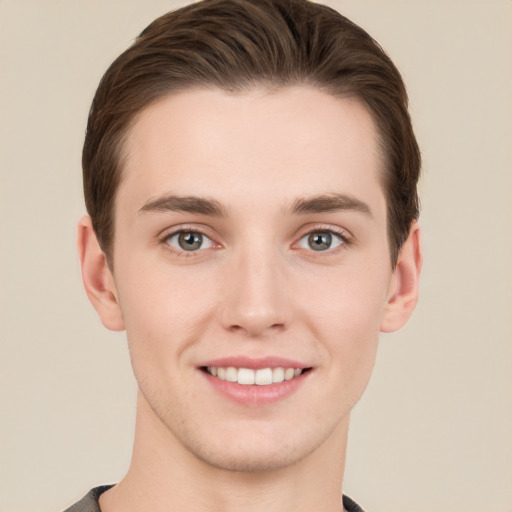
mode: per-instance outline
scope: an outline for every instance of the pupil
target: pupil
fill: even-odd
[[[318,251],[325,250],[330,248],[332,242],[332,238],[331,234],[327,233],[312,233],[309,237],[309,243],[312,249]]]
[[[185,232],[180,234],[179,239],[179,244],[182,249],[188,251],[192,251],[200,248],[202,243],[202,235],[198,233]]]

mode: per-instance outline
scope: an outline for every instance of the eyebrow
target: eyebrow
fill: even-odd
[[[152,200],[144,205],[139,211],[139,213],[152,212],[164,212],[168,211],[177,212],[183,212],[220,217],[227,217],[227,210],[220,202],[214,199],[192,196],[167,195],[162,197]],[[351,211],[360,212],[372,216],[369,206],[364,202],[350,195],[344,194],[323,194],[307,198],[297,198],[288,210],[289,213],[296,215],[312,213],[322,213],[340,211]]]
[[[353,211],[363,213],[372,217],[372,213],[370,207],[364,202],[350,195],[344,194],[324,194],[306,198],[298,198],[291,204],[290,213],[294,214],[322,213],[340,211]]]
[[[144,205],[139,211],[139,213],[152,212],[164,212],[168,211],[177,212],[183,212],[221,217],[227,216],[226,209],[217,200],[193,196],[166,195],[162,197],[152,200]]]

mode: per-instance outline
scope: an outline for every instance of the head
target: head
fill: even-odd
[[[397,70],[379,47],[365,32],[331,9],[303,0],[206,0],[161,17],[151,24],[128,50],[115,61],[102,80],[92,106],[84,152],[84,181],[89,218],[82,222],[79,240],[85,286],[106,327],[127,332],[129,349],[139,388],[141,423],[151,446],[170,447],[174,458],[204,460],[210,467],[255,472],[288,467],[314,456],[323,468],[326,456],[341,460],[350,411],[361,395],[371,374],[380,332],[400,329],[414,308],[421,257],[416,226],[419,155],[407,111],[405,89]]]
[[[108,69],[101,81],[91,107],[83,153],[84,187],[86,206],[100,245],[112,265],[116,194],[123,177],[126,139],[139,114],[152,104],[167,95],[193,88],[213,88],[237,94],[258,86],[272,90],[295,85],[310,86],[336,97],[357,99],[368,110],[377,128],[382,162],[381,179],[387,202],[387,226],[391,265],[395,266],[400,248],[406,239],[411,225],[418,215],[417,183],[420,169],[420,155],[408,112],[406,90],[398,70],[376,42],[362,29],[329,7],[302,0],[206,0],[169,13],[151,23],[134,42]]]

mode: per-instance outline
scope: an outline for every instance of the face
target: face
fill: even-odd
[[[194,90],[167,97],[142,112],[127,139],[124,176],[117,195],[113,260],[115,291],[127,333],[134,370],[148,414],[162,425],[167,435],[196,457],[218,468],[258,471],[291,465],[346,435],[349,413],[364,391],[373,367],[379,335],[397,281],[391,265],[386,230],[386,205],[380,177],[382,172],[375,127],[368,112],[354,99],[339,99],[313,89],[297,87],[272,91],[257,89],[236,96],[217,90]]]

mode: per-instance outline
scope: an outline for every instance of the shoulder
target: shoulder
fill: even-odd
[[[111,488],[114,485],[104,485],[91,489],[91,491],[78,502],[73,505],[63,512],[101,512],[99,507],[98,500],[101,494]]]
[[[362,508],[355,502],[350,498],[349,497],[344,495],[343,498],[343,503],[344,509],[348,512],[364,512]]]

